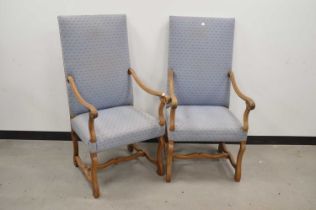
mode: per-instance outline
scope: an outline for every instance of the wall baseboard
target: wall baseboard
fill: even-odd
[[[44,131],[23,131],[5,130],[0,130],[0,139],[8,139],[27,140],[56,140],[63,141],[70,140],[71,138],[70,132],[64,132]]]
[[[29,140],[47,140],[66,141],[70,140],[70,132],[61,132],[39,131],[10,131],[2,130],[0,133],[0,139],[6,139]],[[248,136],[247,144],[261,144],[290,145],[316,145],[316,137],[302,136]],[[210,144],[216,142],[182,142],[185,143],[206,143]],[[154,140],[149,140],[146,142],[157,142]]]

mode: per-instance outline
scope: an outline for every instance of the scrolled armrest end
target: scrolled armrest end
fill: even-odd
[[[254,110],[256,106],[255,102],[252,100],[251,99],[248,103],[248,107],[249,105],[250,110]]]
[[[96,109],[94,108],[93,108],[89,110],[89,113],[90,117],[94,118],[94,119],[98,117],[98,113]]]
[[[176,97],[172,97],[171,100],[171,107],[174,109],[176,109],[178,105],[178,102]]]

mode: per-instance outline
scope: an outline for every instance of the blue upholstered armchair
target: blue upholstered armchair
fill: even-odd
[[[72,138],[74,150],[73,158],[75,166],[79,167],[92,186],[94,198],[100,197],[97,175],[97,170],[121,162],[134,159],[143,156],[156,165],[158,174],[163,175],[163,168],[161,154],[163,147],[163,136],[165,132],[165,121],[163,112],[165,104],[168,100],[164,93],[151,89],[141,82],[134,71],[130,67],[126,20],[126,15],[95,15],[91,16],[58,16],[65,74],[66,74],[71,118]],[[133,107],[133,97],[131,87],[131,76],[144,91],[160,98],[159,115],[159,120],[152,116]],[[104,163],[99,163],[97,154],[105,150],[127,144],[130,152],[136,151],[130,156],[114,158]],[[138,147],[135,143],[159,137],[159,141],[156,158],[151,158],[147,152]],[[86,164],[79,158],[78,145],[79,138],[90,148],[91,164]]]
[[[227,158],[230,162],[235,170],[235,180],[240,182],[241,174],[241,163],[246,143],[248,127],[248,117],[250,110],[255,109],[255,104],[253,100],[241,93],[237,86],[232,70],[232,59],[234,32],[234,19],[226,18],[171,17],[170,17],[169,52],[169,71],[168,75],[169,91],[171,99],[171,106],[167,121],[168,130],[167,151],[166,181],[170,183],[171,179],[172,163],[174,159],[205,158],[213,159],[218,158]],[[218,153],[214,154],[203,153],[183,154],[175,154],[173,150],[175,141],[219,142]],[[246,102],[246,108],[243,118],[243,126],[239,121],[229,110],[230,87],[231,83],[238,96]],[[240,148],[236,162],[225,146],[225,142],[236,142],[240,144]]]

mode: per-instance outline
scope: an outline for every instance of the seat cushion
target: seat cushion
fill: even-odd
[[[89,113],[84,113],[77,116],[71,120],[71,124],[72,128],[75,132],[81,139],[84,142],[90,146],[90,151],[95,152],[99,152],[104,150],[110,148],[122,145],[125,145],[142,141],[158,137],[163,135],[165,131],[164,126],[160,126],[158,119],[146,113],[136,109],[132,106],[122,106],[101,110],[98,111],[98,116],[95,120],[96,144],[91,145],[90,140],[90,135],[88,125]]]
[[[178,106],[176,110],[175,125],[175,131],[172,132],[168,130],[169,139],[176,141],[204,141],[227,142],[238,142],[244,140],[246,140],[247,134],[242,130],[242,126],[238,119],[225,107],[219,106]],[[167,124],[170,125],[168,116]],[[169,110],[167,113],[169,114]]]

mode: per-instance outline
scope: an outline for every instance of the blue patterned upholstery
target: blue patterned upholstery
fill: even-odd
[[[98,110],[98,116],[94,121],[96,137],[96,143],[90,143],[90,134],[88,126],[89,114],[85,108],[77,102],[69,86],[68,88],[69,102],[72,117],[71,122],[72,130],[78,135],[83,142],[89,145],[90,152],[99,152],[109,148],[138,142],[158,137],[163,135],[165,131],[165,127],[159,125],[159,120],[150,115],[135,109],[132,105],[132,94],[130,77],[127,72],[130,67],[126,19],[126,15],[93,15],[91,16],[62,16],[58,17],[63,55],[65,74],[73,76],[76,84],[80,93],[84,99],[95,106]]]
[[[232,55],[234,31],[234,19],[226,18],[213,18],[191,17],[175,17],[170,17],[169,52],[169,68],[172,68],[174,72],[174,83],[176,96],[180,105],[212,105],[229,106],[229,101],[230,85],[227,74],[231,69],[232,65]]]
[[[228,74],[232,66],[232,59],[234,32],[234,19],[230,18],[179,17],[170,17],[169,52],[169,68],[173,69],[174,73],[174,80],[175,94],[178,100],[179,107],[176,109],[175,124],[175,131],[168,130],[168,138],[175,141],[207,141],[224,142],[228,141],[233,142],[246,140],[247,134],[242,129],[242,125],[238,120],[228,109],[229,105],[230,85]],[[168,127],[170,126],[169,115],[167,121]]]
[[[96,151],[97,152],[122,145],[125,145],[138,142],[149,139],[155,138],[163,135],[165,131],[164,126],[160,126],[156,118],[146,113],[136,109],[132,106],[120,106],[118,107],[110,108],[99,111],[99,116],[95,119],[96,145],[90,145],[90,134],[89,132],[88,125],[89,113],[84,113],[79,115],[75,117],[71,120],[71,124],[72,128],[83,141],[90,146],[90,151],[92,152]]]
[[[83,98],[93,105],[98,109],[103,109],[116,106],[132,104],[132,92],[130,86],[130,79],[127,72],[130,67],[126,20],[126,15],[88,15],[86,16],[62,16],[58,17],[63,56],[65,74],[73,76],[80,92]],[[88,111],[76,101],[69,87],[68,89],[70,109],[72,116]]]
[[[176,111],[175,126],[175,132],[168,132],[168,138],[175,141],[203,141],[226,142],[239,142],[246,139],[247,135],[242,129],[242,125],[238,120],[226,107],[220,106],[187,106],[183,105],[178,107]],[[169,120],[166,121],[169,127]]]

